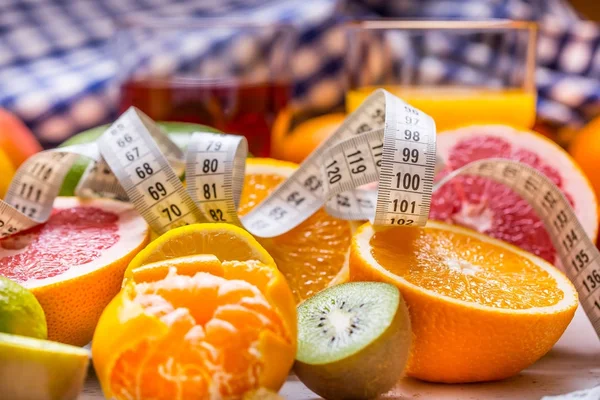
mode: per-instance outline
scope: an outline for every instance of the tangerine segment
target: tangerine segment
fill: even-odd
[[[346,273],[345,268],[351,237],[351,228],[347,221],[340,220],[329,216],[322,208],[297,227],[286,233],[277,237],[267,239],[257,238],[260,244],[270,253],[279,269],[287,279],[298,302],[303,300],[332,284],[342,280]],[[239,208],[240,215],[244,215],[257,205],[265,198],[297,168],[296,164],[266,159],[253,158],[248,160],[245,181]]]
[[[370,238],[371,253],[376,261],[390,272],[421,288],[452,298],[481,305],[505,309],[524,309],[554,305],[564,298],[563,291],[556,286],[556,280],[547,272],[539,267],[531,260],[517,253],[507,252],[495,244],[483,241],[475,237],[432,227],[428,229],[390,229],[377,232]]]
[[[502,379],[515,375],[547,353],[560,337],[572,319],[578,303],[577,293],[569,280],[558,270],[542,259],[513,246],[465,228],[429,221],[425,228],[398,228],[378,232],[368,223],[359,228],[353,238],[350,257],[350,281],[381,281],[395,284],[400,290],[409,308],[414,339],[407,369],[407,375],[427,381],[453,383],[486,381]]]
[[[241,399],[245,393],[263,387],[277,391],[285,380],[294,360],[296,345],[296,322],[295,305],[291,292],[284,279],[275,267],[254,261],[220,263],[215,256],[200,255],[159,262],[141,267],[129,273],[122,291],[107,308],[100,321],[93,342],[94,363],[106,396],[120,399],[141,398],[164,399]]]

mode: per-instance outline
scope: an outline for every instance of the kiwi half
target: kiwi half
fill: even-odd
[[[302,303],[298,308],[298,348],[294,370],[299,379],[309,388],[319,395],[327,399],[371,399],[391,389],[403,374],[408,358],[412,336],[408,311],[399,291],[395,286],[386,283],[370,282],[353,282],[339,285],[326,289]]]

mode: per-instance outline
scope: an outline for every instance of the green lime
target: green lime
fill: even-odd
[[[34,295],[29,291],[17,283],[7,278],[0,276],[0,332],[32,337],[42,339],[47,339],[47,326],[44,312],[40,304]]]
[[[177,122],[157,122],[174,142],[184,150],[191,134],[198,131],[211,132],[220,132],[211,127],[205,125]],[[72,167],[67,174],[64,182],[59,193],[60,196],[73,196],[76,186],[90,161],[83,159],[79,159]],[[90,143],[96,140],[110,125],[102,125],[97,127],[87,130],[76,135],[63,142],[59,147],[63,147],[78,144]]]
[[[47,399],[51,400],[68,399],[76,399],[82,389],[87,372],[90,355],[88,350],[82,348],[50,341],[8,334],[0,333],[0,394],[3,399],[21,400],[30,399]]]

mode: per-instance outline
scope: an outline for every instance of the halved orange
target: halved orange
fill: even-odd
[[[352,241],[350,260],[350,279],[383,281],[393,283],[400,289],[409,308],[414,337],[407,373],[411,376],[432,382],[471,382],[497,380],[515,375],[547,353],[562,334],[571,320],[577,307],[578,299],[575,288],[561,272],[544,260],[516,247],[465,228],[429,221],[425,228],[394,228],[375,231],[368,223],[359,228]]]
[[[348,222],[334,218],[321,209],[298,226],[290,231],[277,237],[268,239],[256,238],[274,259],[277,266],[287,279],[297,301],[301,301],[329,286],[347,280],[347,258],[351,237],[351,227]],[[239,208],[240,215],[244,215],[259,203],[296,170],[297,165],[293,163],[263,158],[247,159],[245,181]]]
[[[137,398],[178,400],[243,398],[244,394],[264,388],[276,392],[282,386],[294,361],[297,335],[295,302],[286,281],[276,267],[256,261],[220,261],[213,255],[195,255],[148,264],[128,272],[123,289],[103,312],[94,336],[92,348],[94,366],[106,397],[121,400]]]

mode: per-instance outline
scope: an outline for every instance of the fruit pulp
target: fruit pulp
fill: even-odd
[[[437,181],[455,170],[473,161],[490,158],[503,158],[520,162],[536,169],[550,179],[563,193],[574,209],[586,232],[594,240],[596,236],[597,224],[596,201],[592,190],[582,173],[564,151],[553,142],[540,135],[527,131],[519,131],[504,125],[479,126],[475,125],[437,135],[437,155],[443,160],[444,168],[436,177]],[[556,255],[556,251],[542,221],[528,202],[506,186],[484,177],[458,176],[437,190],[432,197],[430,219],[465,226],[518,246],[552,263],[560,265]]]
[[[257,238],[258,242],[268,251],[287,280],[297,301],[301,302],[328,286],[344,280],[347,273],[345,263],[351,237],[351,227],[347,221],[337,219],[327,214],[324,209],[320,209],[306,220],[289,232],[273,238]],[[238,211],[243,216],[263,200],[296,169],[296,164],[257,158],[247,161],[246,177]]]
[[[474,237],[443,229],[428,228],[430,229],[392,229],[376,232],[370,240],[371,252],[374,259],[392,273],[419,287],[450,298],[502,309],[524,309],[551,306],[563,299],[563,292],[556,284],[555,279],[546,271],[540,268],[532,261],[517,253],[508,252],[496,245],[484,242]],[[532,287],[522,282],[536,283]],[[397,263],[400,258],[403,262]]]
[[[291,92],[291,84],[286,81],[271,81],[251,82],[231,79],[223,80],[211,80],[173,78],[169,79],[140,79],[125,81],[121,87],[120,113],[134,105],[155,120],[188,122],[204,124],[228,133],[244,135],[248,139],[249,151],[256,156],[268,156],[270,152],[270,138],[272,126],[277,116],[289,103]]]
[[[456,383],[477,382],[503,379],[515,375],[547,353],[561,336],[572,319],[578,304],[577,292],[566,276],[542,259],[509,244],[471,230],[430,220],[426,227],[376,229],[369,223],[362,225],[353,236],[349,265],[351,281],[382,281],[396,284],[409,308],[413,339],[407,374],[418,379],[434,382]]]
[[[291,292],[284,278],[274,265],[269,265],[256,261],[220,261],[214,256],[205,254],[170,259],[148,264],[133,270],[128,275],[122,290],[105,309],[96,329],[92,345],[94,366],[107,398],[123,399],[140,398],[165,399],[241,399],[244,393],[262,388],[277,391],[284,382],[292,365],[296,351],[296,311]]]
[[[4,276],[22,284],[32,280],[39,280],[60,275],[70,269],[93,261],[101,256],[102,251],[111,248],[119,239],[117,220],[118,216],[112,212],[93,207],[75,207],[66,209],[55,209],[49,220],[45,223],[13,236],[0,240],[0,275]]]
[[[531,128],[535,121],[536,105],[535,107],[536,97],[534,93],[519,89],[501,89],[458,87],[435,87],[385,86],[384,88],[413,106],[428,114],[434,119],[438,132],[469,124],[505,124],[520,128]],[[346,98],[347,111],[352,112],[378,87],[370,86],[348,91]]]

